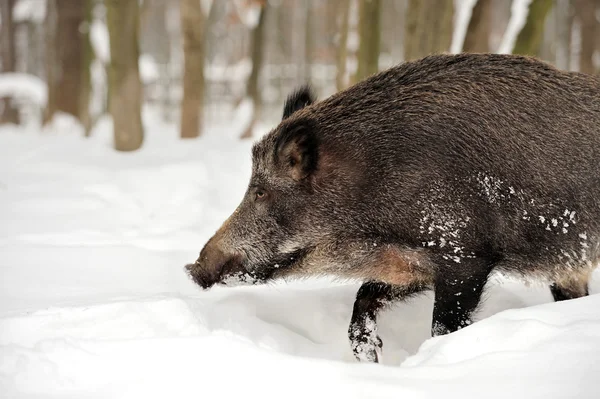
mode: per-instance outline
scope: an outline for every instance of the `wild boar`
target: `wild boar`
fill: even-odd
[[[186,269],[202,288],[238,281],[252,283],[297,276],[330,275],[361,280],[348,331],[352,349],[357,359],[377,362],[382,345],[376,329],[377,313],[386,306],[428,289],[434,290],[432,335],[447,334],[469,325],[491,272],[500,271],[548,282],[555,301],[588,295],[588,281],[599,255],[600,217],[600,79],[582,74],[560,71],[545,63],[522,56],[481,54],[435,55],[388,69],[318,103],[306,86],[287,97],[282,122],[252,147],[253,168],[250,182],[241,204],[201,251],[198,260]]]

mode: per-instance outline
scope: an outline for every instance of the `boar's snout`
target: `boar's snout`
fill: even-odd
[[[224,250],[218,241],[212,238],[205,246],[200,253],[199,258],[192,264],[186,266],[188,273],[196,283],[206,290],[217,283],[223,282],[226,277],[238,273],[243,272],[242,257],[233,252]]]

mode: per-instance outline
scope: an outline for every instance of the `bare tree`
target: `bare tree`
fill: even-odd
[[[405,51],[405,60],[412,60],[420,58],[430,54],[444,52],[448,51],[452,40],[454,6],[452,0],[409,0],[406,18]]]
[[[597,13],[600,12],[600,0],[573,0],[573,4],[576,17],[579,21],[581,29],[581,46],[579,56],[579,71],[584,73],[593,74],[597,72],[593,61],[594,53],[596,49],[600,34],[600,24],[596,18]]]
[[[491,22],[492,0],[478,0],[474,6],[467,30],[463,46],[463,52],[481,53],[489,52],[489,40],[491,29]]]
[[[529,10],[525,24],[517,37],[513,50],[513,54],[518,54],[535,56],[539,55],[545,24],[546,17],[553,6],[553,0],[532,0],[529,6]]]
[[[264,38],[265,16],[269,2],[264,2],[258,2],[255,6],[260,7],[258,22],[252,32],[251,54],[252,60],[252,69],[247,84],[247,96],[253,101],[253,115],[251,123],[241,137],[243,139],[252,137],[254,127],[260,118],[262,106],[259,85],[258,87],[260,72],[263,66],[264,54],[263,48]]]
[[[91,133],[92,121],[90,111],[90,101],[92,92],[91,71],[91,65],[94,58],[93,50],[90,37],[90,30],[93,14],[94,0],[81,0],[84,5],[84,22],[81,28],[82,36],[81,73],[79,93],[79,110],[78,117],[84,128],[87,137]]]
[[[139,18],[139,5],[137,0],[105,0],[110,43],[110,53],[109,80],[110,84],[109,97],[109,109],[113,120],[115,148],[120,151],[132,151],[141,147],[143,140],[143,130],[141,114],[142,88],[138,66],[139,53],[138,42]]]
[[[338,32],[336,63],[337,67],[336,76],[336,87],[339,92],[346,87],[346,73],[347,55],[348,49],[347,49],[349,22],[350,0],[338,0]]]
[[[68,113],[78,118],[80,117],[82,80],[85,76],[83,72],[85,39],[80,30],[85,19],[87,1],[53,0],[48,0],[47,7],[48,8],[46,22],[47,28],[46,67],[48,90],[48,102],[44,118],[45,122],[49,122],[57,111]]]
[[[1,26],[0,47],[1,45],[0,59],[2,68],[2,72],[14,72],[16,62],[15,39],[15,31],[12,16],[13,9],[16,2],[15,0],[0,0]],[[10,98],[2,98],[0,104],[0,123],[19,123],[18,109],[14,107]]]
[[[201,132],[202,118],[204,98],[204,55],[205,51],[204,28],[204,17],[199,0],[181,0],[181,7],[180,12],[183,37],[184,59],[183,98],[181,108],[181,138],[191,138],[198,137]]]
[[[359,26],[358,28],[359,34],[358,67],[353,82],[357,82],[369,76],[378,72],[378,60],[380,52],[381,6],[381,0],[360,0],[359,9]]]
[[[555,24],[556,28],[555,37],[555,43],[556,47],[555,52],[555,63],[558,68],[568,70],[570,66],[571,40],[571,36],[573,17],[572,9],[570,0],[555,0]]]
[[[313,15],[313,4],[312,0],[304,0],[304,20],[305,40],[304,49],[303,66],[304,70],[302,73],[303,79],[303,83],[307,83],[311,81],[311,69],[313,58],[315,37],[314,36],[314,31],[316,27],[312,19]]]

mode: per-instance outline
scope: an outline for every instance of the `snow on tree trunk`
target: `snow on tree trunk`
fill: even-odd
[[[453,33],[450,48],[450,52],[456,54],[461,52],[463,48],[466,34],[469,27],[469,23],[473,21],[472,15],[474,10],[473,9],[478,0],[456,0],[455,7],[456,7]]]
[[[137,0],[105,0],[110,46],[110,55],[109,78],[110,83],[109,98],[109,111],[112,116],[114,133],[115,148],[120,151],[132,151],[141,147],[143,140],[143,130],[141,118],[142,87],[140,79],[138,63],[139,56],[138,41],[139,17],[139,5]]]
[[[198,137],[201,132],[204,97],[204,88],[205,84],[204,73],[204,55],[205,51],[204,32],[204,18],[200,1],[196,0],[182,0],[180,12],[183,38],[184,56],[183,98],[181,108],[181,138],[191,138]]]
[[[520,54],[524,55],[539,56],[540,48],[543,36],[546,18],[553,5],[553,0],[533,0],[530,5],[525,25],[523,27],[518,36],[513,50],[513,54]]]
[[[473,8],[466,34],[462,50],[463,52],[480,53],[490,52],[489,43],[489,38],[491,30],[492,0],[478,0]]]
[[[511,14],[509,22],[500,45],[497,52],[501,54],[508,54],[512,53],[519,33],[523,28],[526,23],[530,4],[532,0],[513,0],[511,7]]]
[[[260,117],[262,108],[259,84],[260,71],[263,65],[264,53],[263,49],[264,39],[265,15],[267,10],[268,2],[263,3],[258,3],[257,7],[260,7],[259,11],[258,22],[254,27],[252,31],[251,53],[252,61],[252,69],[247,84],[247,96],[252,100],[253,106],[253,115],[249,126],[241,136],[241,139],[252,138],[254,128]]]
[[[430,54],[445,52],[449,51],[451,43],[453,31],[453,23],[454,5],[452,0],[409,0],[406,18],[405,53],[405,60],[408,61],[420,58]]]
[[[378,61],[380,52],[381,6],[381,0],[360,0],[359,7],[359,17],[358,32],[359,36],[358,61],[357,70],[354,78],[354,82],[358,82],[369,76],[378,72]]]
[[[12,17],[13,9],[17,0],[0,0],[1,33],[0,40],[1,43],[0,60],[2,68],[2,72],[15,72],[16,57],[15,44],[15,29]],[[0,100],[0,123],[13,123],[18,124],[19,120],[18,109],[12,105],[12,99],[7,97]]]

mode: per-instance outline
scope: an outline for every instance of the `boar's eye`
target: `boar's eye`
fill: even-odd
[[[266,192],[260,189],[257,189],[255,192],[255,199],[258,200],[262,200],[266,198]]]

